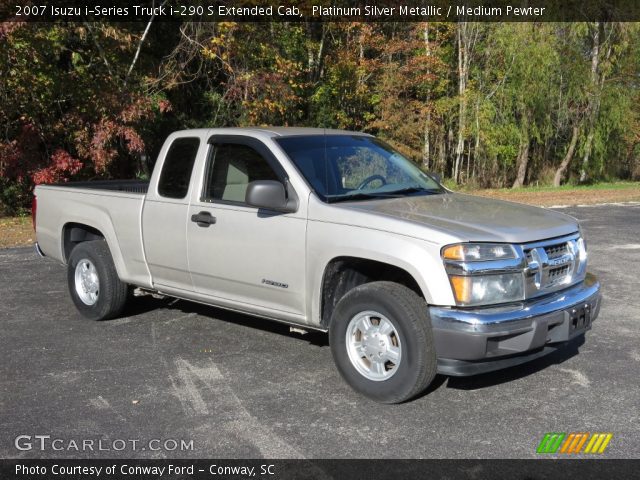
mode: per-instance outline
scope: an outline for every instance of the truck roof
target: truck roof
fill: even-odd
[[[267,126],[265,127],[233,127],[192,129],[179,131],[178,134],[199,133],[207,133],[211,135],[217,134],[221,135],[228,134],[238,134],[253,135],[258,134],[272,137],[289,136],[294,136],[323,135],[327,134],[334,135],[369,135],[364,133],[358,132],[334,129],[315,128],[303,127],[275,127]]]

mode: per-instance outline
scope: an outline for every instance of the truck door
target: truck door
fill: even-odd
[[[297,320],[304,314],[305,250],[306,218],[296,212],[285,214],[255,208],[245,204],[245,193],[249,182],[259,180],[275,180],[285,182],[286,173],[267,147],[257,139],[238,136],[219,136],[208,140],[211,145],[203,178],[201,191],[197,199],[192,196],[187,229],[190,270],[196,292],[216,299],[217,304]]]
[[[142,220],[142,232],[146,259],[155,288],[169,287],[183,291],[194,291],[188,267],[186,225],[187,221],[189,193],[193,168],[198,151],[202,142],[199,137],[179,137],[174,139],[169,138],[158,158],[164,158],[157,182],[153,179],[143,207]]]

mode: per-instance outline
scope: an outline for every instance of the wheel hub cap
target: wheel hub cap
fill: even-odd
[[[386,353],[387,349],[387,340],[378,333],[374,333],[373,335],[364,337],[362,342],[363,350],[368,357],[372,358],[381,356]]]
[[[354,316],[349,323],[346,334],[346,344],[349,357],[352,364],[360,374],[370,380],[381,381],[391,378],[396,372],[401,361],[401,347],[400,338],[394,326],[388,318],[378,312],[370,311],[365,311]]]
[[[76,292],[81,301],[87,305],[91,306],[97,302],[99,293],[99,278],[94,264],[89,259],[82,259],[77,264],[75,270],[75,286]]]

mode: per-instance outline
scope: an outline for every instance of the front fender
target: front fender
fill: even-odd
[[[310,323],[319,325],[321,321],[322,289],[325,270],[332,260],[338,257],[353,257],[380,262],[402,269],[414,278],[428,304],[444,305],[453,304],[454,300],[446,273],[441,260],[439,246],[422,240],[389,232],[333,223],[308,221],[307,242],[307,283],[311,301],[307,303],[307,313]]]

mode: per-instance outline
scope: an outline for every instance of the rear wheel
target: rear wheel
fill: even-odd
[[[407,287],[393,282],[372,282],[355,288],[347,293],[339,302],[333,314],[329,333],[332,352],[337,367],[343,377],[355,390],[372,399],[384,403],[398,403],[411,399],[426,389],[436,375],[436,358],[430,321],[425,301]]]
[[[127,298],[128,291],[127,284],[121,282],[117,274],[107,243],[103,240],[81,242],[72,250],[67,267],[68,288],[73,302],[82,315],[93,320],[103,320],[116,317],[123,311]]]

